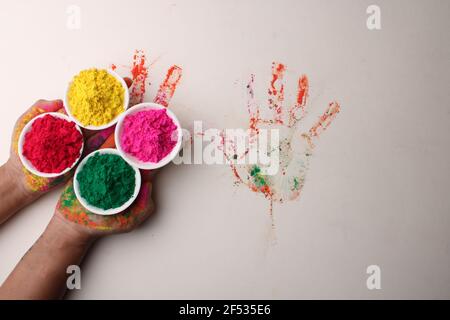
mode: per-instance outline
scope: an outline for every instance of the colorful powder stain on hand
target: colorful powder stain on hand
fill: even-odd
[[[245,165],[237,164],[236,160],[245,157],[250,151],[246,148],[242,154],[236,154],[237,147],[234,142],[223,138],[221,148],[230,165],[233,174],[235,178],[235,184],[244,184],[252,191],[262,194],[270,203],[270,213],[273,219],[272,210],[274,202],[280,203],[297,199],[300,195],[305,182],[305,177],[308,170],[311,156],[319,137],[330,125],[340,111],[341,107],[338,102],[331,102],[323,114],[307,132],[298,132],[298,124],[306,115],[307,100],[309,93],[309,80],[305,74],[299,77],[295,104],[287,109],[285,105],[284,88],[284,75],[287,69],[284,64],[273,62],[272,67],[272,75],[268,91],[269,95],[267,109],[272,116],[266,120],[261,117],[260,106],[256,101],[254,94],[254,82],[255,76],[251,75],[250,80],[247,85],[247,92],[248,98],[247,107],[249,115],[249,129],[254,140],[258,138],[261,129],[278,129],[280,134],[279,157],[279,172],[274,175],[264,175],[259,165]]]
[[[56,208],[57,212],[70,221],[89,228],[94,231],[111,233],[127,231],[140,224],[148,215],[151,212],[153,205],[151,198],[151,182],[144,182],[139,193],[138,197],[131,207],[124,212],[114,215],[104,216],[95,214],[85,209],[78,201],[75,194],[72,181],[70,181],[64,189]]]

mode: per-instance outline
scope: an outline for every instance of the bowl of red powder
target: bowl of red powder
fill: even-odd
[[[64,114],[53,112],[39,115],[26,124],[19,137],[19,148],[18,152],[22,163],[27,170],[38,176],[50,178],[59,176],[64,174],[71,170],[76,164],[80,158],[84,147],[83,135],[79,127]]]
[[[182,131],[181,126],[176,116],[164,106],[154,103],[141,103],[129,109],[123,114],[119,118],[115,131],[115,135],[116,147],[124,158],[131,164],[139,168],[148,170],[159,168],[169,163],[176,157],[180,150],[182,141]]]
[[[92,213],[103,215],[112,215],[122,212],[130,206],[138,196],[141,185],[141,177],[139,169],[129,164],[120,154],[117,149],[105,148],[107,149],[100,149],[91,153],[82,160],[76,170],[73,181],[75,195],[81,204]]]

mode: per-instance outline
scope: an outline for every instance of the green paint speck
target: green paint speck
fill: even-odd
[[[299,186],[299,182],[297,177],[294,177],[293,181],[294,183],[294,189],[297,190],[298,190]]]
[[[250,174],[253,178],[254,184],[258,187],[262,187],[267,185],[267,183],[265,179],[261,173],[260,173],[261,171],[260,167],[256,166],[253,166],[250,172]]]

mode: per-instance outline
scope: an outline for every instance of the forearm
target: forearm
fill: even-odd
[[[0,199],[1,197],[0,206],[0,225],[19,210],[35,200],[36,195],[34,195],[25,189],[20,178],[20,172],[16,172],[17,170],[8,162],[0,167]]]
[[[66,289],[67,267],[71,265],[79,265],[90,246],[94,242],[94,237],[75,231],[63,218],[55,215],[42,235],[25,255],[4,283],[0,289],[0,299],[53,299],[62,298]]]

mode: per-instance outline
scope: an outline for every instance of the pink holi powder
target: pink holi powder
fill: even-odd
[[[148,162],[157,163],[171,152],[177,142],[177,137],[176,133],[177,127],[171,118],[167,114],[166,109],[151,109],[137,112],[129,115],[124,118],[122,130],[120,137],[121,148],[127,153],[132,155],[143,162]]]

